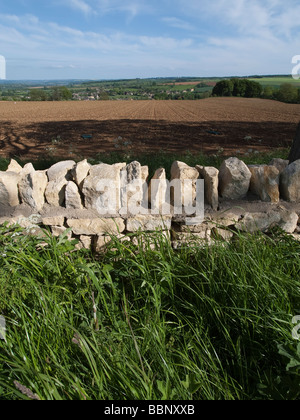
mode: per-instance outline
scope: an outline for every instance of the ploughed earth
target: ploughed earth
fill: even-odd
[[[237,156],[245,153],[270,151],[274,149],[290,147],[295,136],[297,126],[300,120],[300,105],[288,104],[268,100],[237,98],[211,98],[197,101],[86,101],[52,102],[0,102],[0,157],[18,157],[33,161],[38,159],[57,156],[62,160],[68,158],[77,159],[94,157],[101,153],[117,151],[133,151],[137,153],[156,153],[160,151],[176,153],[187,152],[195,153],[199,152],[211,154],[220,153],[226,156]]]

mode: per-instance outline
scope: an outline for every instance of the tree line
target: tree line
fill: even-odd
[[[72,98],[72,93],[67,87],[63,86],[59,87],[53,87],[53,88],[49,90],[43,89],[30,89],[28,98],[26,99],[33,101],[56,101],[71,100]]]
[[[282,102],[291,103],[300,103],[300,88],[298,88],[289,83],[284,83],[278,88],[270,86],[263,87],[260,83],[246,79],[233,78],[228,80],[222,80],[216,84],[212,92],[212,96],[242,97],[251,98],[260,98],[277,100]]]

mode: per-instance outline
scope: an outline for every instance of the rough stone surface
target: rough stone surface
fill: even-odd
[[[164,168],[159,168],[161,169],[156,170],[153,177],[150,182],[148,192],[148,199],[150,206],[152,214],[164,214],[168,209],[170,214],[170,207],[168,203],[170,199],[167,194],[168,187],[167,185],[166,172]]]
[[[88,209],[95,209],[100,215],[111,214],[116,214],[119,210],[121,205],[120,194],[121,185],[120,172],[126,167],[126,163],[119,163],[114,165],[100,164],[91,167],[89,174],[83,183],[82,191],[85,198],[85,207]]]
[[[87,161],[87,159],[84,160],[76,164],[72,171],[72,176],[75,183],[76,183],[80,190],[82,190],[83,183],[86,177],[88,176],[91,166]]]
[[[223,162],[220,168],[219,175],[219,192],[221,196],[225,199],[233,200],[237,200],[243,198],[247,195],[250,186],[251,174],[249,169],[246,164],[237,158],[232,157],[228,159]]]
[[[120,195],[121,205],[120,214],[126,215],[130,213],[135,214],[139,213],[141,206],[147,207],[147,200],[144,200],[147,189],[146,179],[148,176],[148,167],[142,167],[140,163],[136,161],[129,163],[121,172],[120,177]]]
[[[170,230],[172,217],[170,216],[163,216],[143,215],[137,215],[127,219],[126,224],[126,230],[129,232],[145,231],[166,230]]]
[[[250,191],[259,196],[262,201],[274,203],[278,203],[280,198],[279,189],[279,184],[280,174],[278,170],[275,166],[259,165],[250,165],[249,168],[252,175],[250,185]]]
[[[19,189],[20,197],[22,202],[27,204],[35,210],[40,211],[43,207],[45,203],[45,193],[48,182],[48,177],[47,179],[46,171],[31,171],[26,175],[22,177],[18,185]]]
[[[300,200],[300,160],[297,160],[286,167],[286,169],[282,172],[280,180],[280,190],[282,198],[287,201],[292,202],[299,202]]]
[[[96,235],[115,234],[122,233],[125,229],[125,224],[123,218],[98,218],[96,219],[67,219],[67,223],[68,227],[72,228],[73,233],[76,235]]]
[[[196,182],[199,177],[199,173],[197,169],[189,166],[183,162],[176,161],[172,164],[171,171],[171,182],[177,179],[182,182],[181,187],[181,202],[185,207],[193,206],[194,202],[196,198]],[[171,189],[171,202],[174,202],[174,196],[173,189]],[[191,181],[191,188],[190,190],[189,183],[186,185],[181,181],[186,181],[184,180]]]
[[[20,179],[20,174],[13,172],[6,172],[0,171],[0,206],[8,206],[12,207],[16,206],[20,204],[19,200],[18,183]]]
[[[77,186],[73,181],[69,181],[66,186],[65,193],[65,204],[67,209],[83,209],[80,193]]]
[[[59,207],[59,206],[63,207],[65,204],[65,192],[66,186],[68,182],[64,177],[59,178],[59,179],[48,182],[45,192],[45,197],[48,204],[54,207]]]
[[[296,231],[298,223],[299,217],[296,212],[290,212],[286,210],[281,210],[280,212],[280,216],[281,218],[278,224],[279,227],[283,229],[286,233],[293,233]]]
[[[7,172],[11,172],[20,173],[22,170],[23,169],[21,165],[13,159],[11,159],[10,163],[7,169]]]
[[[281,217],[279,213],[271,211],[266,213],[246,213],[243,219],[238,223],[235,226],[237,229],[246,232],[253,233],[259,231],[266,232],[271,228],[276,226],[281,221]]]
[[[65,202],[65,192],[66,186],[69,180],[71,180],[71,171],[76,165],[74,161],[63,161],[55,164],[48,169],[47,174],[49,180],[48,184],[46,188],[45,195],[47,201],[50,205],[55,207],[60,206],[64,206]]]
[[[52,216],[48,217],[42,217],[42,224],[46,226],[57,226],[61,227],[64,226],[64,222],[65,218],[64,216]]]
[[[71,179],[71,172],[73,168],[74,168],[76,164],[74,161],[70,160],[68,161],[62,161],[57,163],[53,165],[47,170],[47,174],[49,181],[51,181],[59,179],[64,177],[67,181]]]
[[[269,164],[269,166],[275,166],[278,170],[280,174],[282,173],[289,164],[289,162],[290,161],[279,158],[273,158]]]
[[[219,201],[219,195],[218,191],[219,181],[219,170],[213,167],[204,167],[199,166],[195,167],[197,168],[201,176],[204,180],[204,184],[205,198],[206,202],[214,209],[212,210],[216,210],[218,209]]]

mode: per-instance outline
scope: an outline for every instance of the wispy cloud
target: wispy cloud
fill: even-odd
[[[171,27],[183,30],[190,31],[195,31],[195,26],[189,22],[176,17],[165,17],[161,19],[163,23],[164,23]]]

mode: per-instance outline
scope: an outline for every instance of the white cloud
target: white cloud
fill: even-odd
[[[188,31],[195,31],[195,26],[191,24],[191,23],[176,17],[165,17],[160,20],[168,25],[174,28],[180,29]]]

